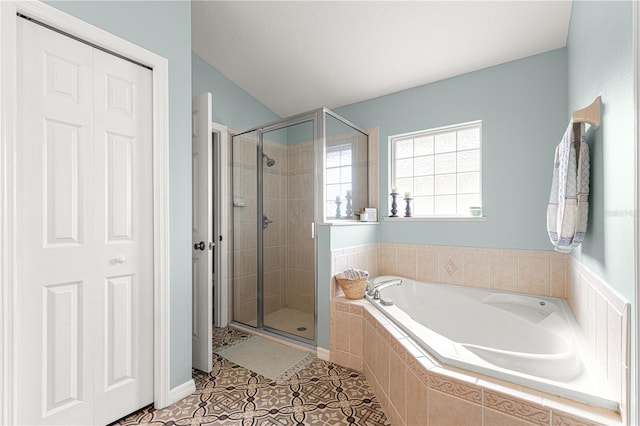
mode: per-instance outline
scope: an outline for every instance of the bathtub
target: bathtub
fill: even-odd
[[[441,363],[512,382],[534,389],[615,411],[619,407],[607,385],[606,377],[597,363],[565,300],[551,297],[534,296],[446,284],[425,283],[395,276],[381,276],[372,280],[373,284],[393,279],[401,279],[404,284],[390,286],[380,291],[381,301],[394,303],[388,307],[367,295],[367,299],[425,350]]]

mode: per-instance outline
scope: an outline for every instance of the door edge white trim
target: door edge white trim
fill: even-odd
[[[169,391],[168,398],[168,406],[190,395],[196,391],[195,380],[191,379],[186,382],[173,388]]]
[[[220,327],[225,327],[229,324],[228,311],[228,248],[229,240],[230,236],[227,234],[229,221],[226,211],[229,205],[228,178],[229,167],[228,138],[229,134],[227,126],[212,121],[212,130],[219,134],[219,147],[216,158],[217,164],[214,165],[217,171],[217,179],[219,186],[219,211],[214,212],[219,221],[217,228],[219,235],[223,236],[223,241],[215,241],[219,248],[219,262],[218,277],[220,288],[220,295],[216,298],[215,315],[215,323]],[[214,240],[218,237],[214,236]]]
[[[15,350],[14,309],[15,305],[16,237],[14,233],[16,217],[15,189],[15,167],[17,83],[17,18],[18,12],[148,66],[153,70],[153,185],[154,229],[154,402],[157,409],[170,405],[170,343],[169,240],[169,206],[168,149],[169,145],[168,72],[168,63],[167,59],[39,1],[0,2],[0,169],[0,282],[0,306],[2,310],[0,332],[2,347],[0,354],[0,424],[16,424],[15,398],[16,376],[14,369]]]
[[[637,2],[633,2],[633,42],[634,102],[634,145],[635,149],[634,162],[634,199],[634,263],[633,267],[634,281],[634,305],[631,311],[631,323],[635,325],[635,335],[634,342],[630,345],[632,352],[630,357],[632,365],[628,374],[635,368],[635,377],[632,376],[629,382],[631,388],[627,393],[627,422],[640,422],[640,404],[636,403],[634,407],[630,407],[632,401],[638,401],[640,392],[640,375],[637,370],[640,366],[640,315],[637,311],[640,307],[640,255],[640,137],[640,7]]]

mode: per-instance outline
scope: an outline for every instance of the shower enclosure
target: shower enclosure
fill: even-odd
[[[328,109],[324,108],[232,135],[233,251],[233,317],[234,322],[299,341],[311,344],[316,341],[316,258],[315,227],[317,223],[354,220],[360,208],[368,206],[368,133]]]

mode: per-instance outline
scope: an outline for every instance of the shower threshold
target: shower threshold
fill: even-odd
[[[263,333],[272,336],[306,347],[315,349],[314,336],[314,315],[291,308],[284,308],[264,316],[264,330],[256,328],[258,323],[254,320],[246,323],[232,322],[232,326],[241,330],[259,334]]]

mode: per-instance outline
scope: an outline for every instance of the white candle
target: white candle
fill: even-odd
[[[340,196],[336,196],[336,203],[340,202]]]
[[[351,190],[347,190],[346,193],[346,197],[351,197],[352,193],[352,192]]]
[[[397,188],[396,186],[392,186],[391,192],[393,193],[397,193]]]
[[[405,191],[405,197],[403,198],[407,199],[411,198],[411,192],[407,191],[406,193]]]

